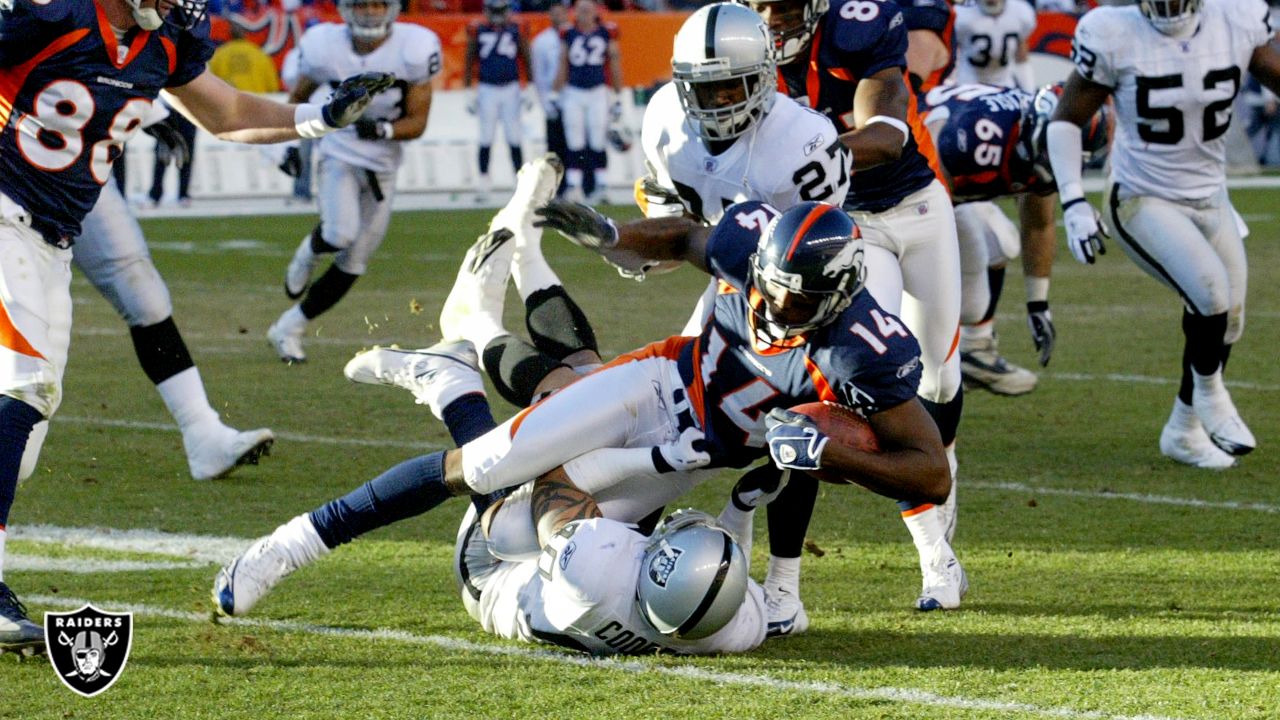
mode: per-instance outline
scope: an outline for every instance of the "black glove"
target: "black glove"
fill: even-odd
[[[299,148],[295,144],[286,148],[283,161],[277,166],[281,171],[292,178],[297,178],[301,176],[303,167],[303,162]]]
[[[182,168],[190,161],[191,149],[187,140],[179,130],[174,116],[170,115],[163,120],[143,128],[143,131],[155,139],[157,159],[163,164],[168,164],[171,160],[176,168]]]
[[[322,108],[322,119],[331,128],[342,128],[351,124],[362,115],[374,96],[390,88],[395,81],[394,74],[379,72],[369,72],[344,79],[335,90],[329,100]]]
[[[570,241],[582,247],[598,251],[610,249],[617,245],[619,238],[618,231],[613,221],[587,205],[554,199],[545,206],[534,211],[537,218],[533,223],[535,227],[554,229]]]
[[[1039,352],[1039,361],[1042,367],[1047,367],[1055,344],[1056,332],[1049,306],[1047,301],[1027,302],[1028,323],[1032,338],[1036,348]]]
[[[354,126],[358,137],[362,139],[371,140],[382,140],[391,139],[393,133],[393,129],[390,122],[383,120],[377,120],[365,117],[360,117],[355,121]]]
[[[790,474],[790,469],[781,469],[770,463],[766,463],[749,471],[739,478],[732,491],[732,502],[740,510],[749,511],[769,503],[778,497],[787,484]]]

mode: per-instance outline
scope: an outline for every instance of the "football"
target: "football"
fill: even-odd
[[[814,421],[818,428],[834,442],[866,452],[880,452],[880,447],[877,437],[868,422],[854,410],[846,406],[826,401],[820,401],[793,406],[790,410],[805,415]],[[840,484],[849,484],[851,480],[837,476],[822,470],[810,474],[823,481]]]

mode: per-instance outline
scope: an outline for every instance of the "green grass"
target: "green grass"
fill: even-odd
[[[891,503],[856,488],[825,486],[809,536],[820,555],[806,555],[803,586],[811,631],[739,657],[592,662],[489,638],[461,609],[448,566],[461,500],[373,535],[294,575],[255,610],[254,617],[274,624],[216,626],[204,621],[214,568],[82,574],[10,570],[5,579],[24,597],[88,598],[108,609],[141,604],[129,667],[114,688],[89,701],[63,689],[46,662],[0,657],[0,718],[474,718],[1102,718],[1145,715],[1203,720],[1280,717],[1280,484],[1280,371],[1274,357],[1280,328],[1280,224],[1270,191],[1235,191],[1232,196],[1252,225],[1248,331],[1230,359],[1235,398],[1261,445],[1233,471],[1215,473],[1183,468],[1161,457],[1155,444],[1174,392],[1181,349],[1178,301],[1114,250],[1094,268],[1077,265],[1062,251],[1051,292],[1060,345],[1038,391],[1021,399],[969,393],[961,433],[961,526],[956,545],[973,583],[960,612],[923,615],[908,610],[919,583],[914,551]],[[353,351],[375,342],[426,345],[436,340],[435,317],[462,253],[487,219],[479,212],[401,213],[366,275],[342,304],[312,325],[307,366],[283,367],[262,338],[268,324],[288,305],[279,289],[282,269],[313,217],[151,221],[144,226],[214,403],[227,421],[242,427],[269,425],[281,436],[270,459],[216,483],[193,483],[164,407],[138,368],[124,325],[81,277],[74,282],[76,320],[65,394],[36,476],[20,489],[11,524],[127,528],[252,538],[376,475],[404,458],[448,443],[443,427],[401,392],[352,385],[340,370]],[[606,354],[622,352],[679,330],[705,278],[686,269],[639,284],[621,279],[595,258],[548,237],[547,256],[589,311]],[[1021,283],[1011,271],[1001,321],[1003,348],[1012,361],[1035,364],[1021,314]],[[14,541],[10,555],[109,560],[155,560],[156,555]],[[731,479],[699,488],[689,503],[717,511]],[[411,633],[393,638],[320,634],[308,625]],[[761,572],[768,544],[759,521],[754,564]],[[309,437],[399,442],[367,446],[316,442]],[[524,325],[513,295],[508,326]],[[35,615],[67,605],[31,601]],[[1159,497],[1205,501],[1199,506],[1159,502]],[[494,396],[497,415],[513,411]],[[197,253],[171,249],[191,241]]]

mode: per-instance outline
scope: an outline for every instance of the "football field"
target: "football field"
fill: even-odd
[[[1079,266],[1060,245],[1051,298],[1059,345],[1035,392],[1017,399],[969,392],[960,433],[960,521],[955,547],[971,578],[971,593],[957,612],[921,614],[909,609],[920,586],[915,551],[892,502],[856,487],[823,486],[804,558],[802,588],[811,629],[743,656],[599,660],[487,637],[463,610],[449,568],[462,499],[359,540],[287,579],[244,620],[211,624],[209,590],[216,568],[262,534],[411,456],[448,446],[445,428],[404,391],[351,384],[340,371],[353,352],[373,344],[429,345],[437,340],[436,317],[462,254],[488,221],[479,210],[397,213],[386,242],[348,298],[309,327],[307,365],[285,367],[265,342],[265,329],[288,304],[281,287],[284,267],[314,216],[150,220],[144,224],[155,260],[173,295],[175,314],[223,420],[242,429],[269,425],[278,437],[270,458],[216,483],[190,481],[179,434],[135,359],[127,328],[80,274],[74,279],[75,323],[64,397],[35,476],[20,487],[12,515],[5,578],[38,618],[92,602],[106,610],[133,610],[135,629],[129,663],[113,688],[87,700],[64,688],[45,659],[0,656],[0,718],[719,718],[1203,720],[1280,718],[1280,210],[1275,189],[1231,193],[1251,228],[1247,327],[1231,357],[1227,382],[1260,447],[1229,472],[1193,470],[1161,457],[1156,443],[1176,390],[1182,346],[1178,300],[1123,257],[1115,241],[1096,267]],[[595,257],[549,234],[545,253],[594,322],[604,355],[611,356],[679,331],[706,279],[688,267],[638,284],[621,278]],[[1021,271],[1010,268],[1000,320],[1002,348],[1010,361],[1035,366],[1024,318]],[[718,513],[733,482],[729,473],[690,496],[687,504]],[[762,578],[768,549],[762,512],[758,518],[753,567]],[[510,294],[507,326],[523,329],[523,310]],[[515,412],[492,393],[496,417]]]

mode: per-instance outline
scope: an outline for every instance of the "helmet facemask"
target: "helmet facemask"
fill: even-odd
[[[1030,149],[1034,172],[1041,181],[1051,184],[1055,182],[1050,162],[1047,144],[1047,128],[1057,107],[1063,88],[1063,82],[1043,86],[1036,93],[1025,115],[1022,128],[1023,140]],[[1098,165],[1107,157],[1110,145],[1110,100],[1107,100],[1082,130],[1082,161],[1085,166]]]
[[[1201,0],[1139,0],[1140,11],[1160,33],[1177,38],[1186,38],[1196,29]]]
[[[672,58],[673,80],[684,112],[697,134],[707,141],[727,141],[743,135],[767,114],[776,100],[776,66],[773,60],[769,33],[761,18],[745,6],[719,2],[700,9],[687,19],[676,36]]]
[[[397,19],[400,7],[399,0],[340,0],[338,6],[339,13],[354,38],[365,40],[376,40],[385,37],[390,31],[392,25]],[[377,12],[379,7],[383,8],[381,12]]]
[[[153,6],[143,6],[144,0],[126,0],[134,19],[144,31],[153,31],[158,29],[166,22],[180,29],[189,31],[197,26],[207,14],[207,0],[162,0]],[[162,8],[167,8],[167,12],[161,13]]]
[[[769,27],[773,38],[776,64],[783,65],[788,64],[808,51],[819,23],[829,7],[829,0],[744,0],[752,9],[763,16],[767,14]]]

